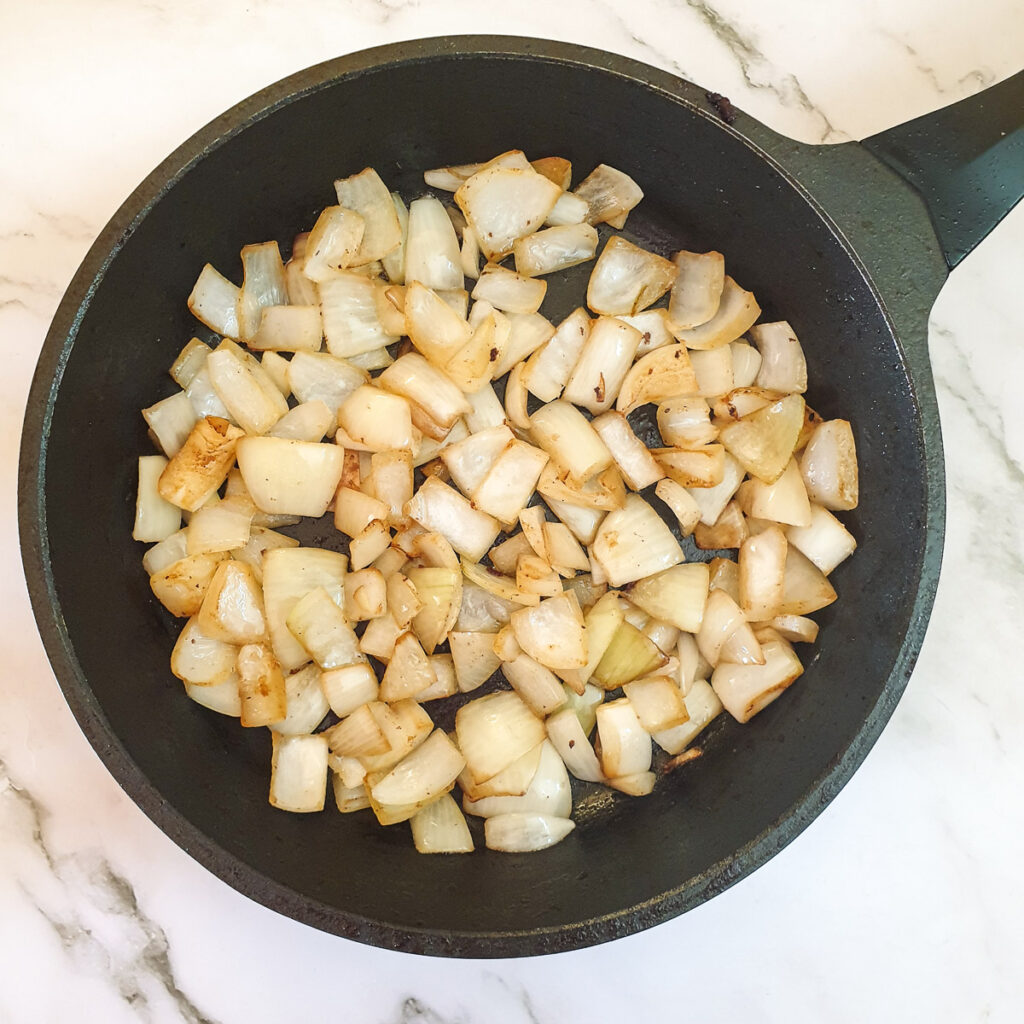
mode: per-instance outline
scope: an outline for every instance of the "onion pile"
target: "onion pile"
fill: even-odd
[[[369,808],[383,826],[408,821],[420,852],[470,852],[475,844],[464,814],[483,817],[486,846],[513,853],[557,844],[573,829],[571,777],[637,797],[652,792],[658,765],[676,766],[699,755],[692,742],[723,709],[743,723],[776,698],[803,672],[792,644],[815,641],[814,612],[837,599],[828,576],[857,546],[835,514],[857,504],[857,461],[849,422],[821,419],[805,402],[807,368],[797,335],[787,322],[761,323],[755,297],[728,276],[720,252],[655,254],[618,234],[643,193],[628,175],[602,164],[571,191],[572,166],[561,157],[531,161],[513,150],[485,163],[432,169],[423,176],[433,191],[407,204],[371,168],[335,183],[337,199],[282,260],[277,241],[244,246],[240,287],[207,264],[189,298],[189,309],[219,340],[190,339],[169,370],[180,390],[142,411],[160,454],[141,456],[135,529],[153,592],[169,612],[186,620],[169,662],[193,701],[271,734],[270,803],[289,812],[321,811],[329,784],[342,814]],[[557,324],[542,315],[549,274],[593,260],[584,305]],[[338,538],[328,547],[304,547],[285,531],[303,518],[330,514]],[[660,444],[651,448],[637,436],[637,411],[654,405]],[[718,557],[687,562],[680,540]]]

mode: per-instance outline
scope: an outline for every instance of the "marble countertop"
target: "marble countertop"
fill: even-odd
[[[0,1022],[96,1021],[283,1022],[323,1016],[325,1003],[347,1024],[499,1024],[692,1018],[705,1021],[1018,1021],[1024,1004],[1024,884],[1024,674],[1019,657],[1024,576],[1024,421],[1018,381],[1024,378],[1024,315],[1018,298],[1024,262],[1024,207],[1019,208],[952,274],[932,313],[930,340],[946,447],[949,499],[945,561],[931,626],[904,700],[860,771],[814,824],[769,864],[710,903],[651,931],[589,950],[522,961],[438,961],[364,947],[287,920],[232,891],[170,842],[121,792],[79,732],[49,669],[29,608],[18,553],[15,490],[19,430],[35,359],[60,296],[95,236],[126,195],[176,145],[222,110],[277,78],[329,57],[385,42],[445,33],[491,32],[572,40],[626,54],[693,79],[782,132],[805,141],[830,142],[862,137],[976,91],[1019,70],[1024,44],[1024,9],[1017,0],[948,0],[939,16],[931,0],[801,3],[796,0],[570,0],[487,5],[458,0],[219,0],[42,0],[0,5],[0,420],[0,608]]]

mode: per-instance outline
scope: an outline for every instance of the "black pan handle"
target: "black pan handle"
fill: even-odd
[[[917,189],[926,205],[949,268],[955,267],[1002,219],[1024,195],[1024,71],[973,96],[863,140],[862,144]]]

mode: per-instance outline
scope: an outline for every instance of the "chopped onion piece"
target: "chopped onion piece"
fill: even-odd
[[[802,665],[788,643],[781,639],[767,641],[762,647],[765,661],[763,665],[751,665],[721,664],[715,670],[710,683],[727,711],[739,722],[745,722],[782,694],[803,671]]]
[[[459,252],[459,240],[451,219],[441,203],[431,195],[410,202],[408,237],[406,241],[406,285],[416,282],[425,287],[432,289],[463,288],[462,263]]]
[[[181,391],[158,402],[146,409],[142,410],[142,414],[153,436],[164,453],[169,458],[174,456],[185,442],[198,420],[198,414],[185,392]]]
[[[557,677],[546,667],[523,652],[510,660],[503,661],[502,672],[509,683],[534,713],[542,717],[547,715],[563,706],[566,701],[566,694]]]
[[[442,449],[440,456],[450,473],[454,483],[468,496],[480,485],[505,448],[516,439],[507,426],[503,425],[482,429],[461,440],[448,445]]]
[[[618,626],[592,674],[591,678],[605,690],[613,690],[627,682],[668,668],[669,659],[638,627],[623,620]]]
[[[493,651],[493,634],[481,632],[453,631],[448,634],[448,638],[458,686],[461,692],[470,692],[486,682],[500,666],[500,659]]]
[[[324,588],[334,602],[339,605],[343,599],[343,581],[348,560],[340,553],[317,548],[296,547],[268,549],[263,558],[263,593],[268,628],[275,655],[286,671],[294,670],[309,661],[309,654],[288,628],[286,621],[298,600],[319,587]]]
[[[654,676],[625,683],[623,687],[624,692],[644,729],[650,733],[671,729],[688,721],[689,715],[681,691],[672,679],[666,676]]]
[[[516,580],[501,573],[496,569],[477,564],[464,559],[462,566],[464,577],[474,585],[504,602],[513,603],[517,606],[522,605],[535,605],[539,603],[539,596],[521,593],[516,586]]]
[[[746,481],[743,486],[746,490],[746,503],[744,510],[750,517],[806,528],[811,522],[811,507],[803,480],[795,459],[791,459],[781,476],[773,483],[767,484],[755,478]]]
[[[481,255],[480,247],[474,231],[467,224],[462,233],[462,242],[460,250],[460,262],[464,275],[474,280],[478,278],[480,270],[479,266]]]
[[[288,410],[287,402],[272,383],[269,388],[256,374],[252,365],[248,365],[227,349],[222,347],[211,353],[205,363],[213,386],[233,419],[249,434],[265,434]]]
[[[256,507],[265,512],[318,518],[324,514],[340,481],[345,453],[339,446],[271,437],[245,437],[237,443],[237,454],[239,469]]]
[[[338,411],[339,424],[351,438],[375,452],[401,449],[410,450],[413,444],[411,412],[408,401],[400,396],[390,394],[370,385],[365,385],[358,388],[343,402]]]
[[[854,438],[849,421],[837,419],[820,423],[813,431],[800,459],[800,469],[810,500],[831,510],[850,510],[857,506],[859,498],[858,468]]]
[[[707,600],[701,625],[697,635],[697,642],[700,653],[711,666],[716,666],[720,660],[723,647],[736,630],[747,623],[742,610],[734,599],[725,590],[712,588]]]
[[[586,342],[563,393],[563,399],[585,408],[595,415],[613,406],[631,365],[641,338],[640,332],[622,321],[611,317],[599,317],[592,325]]]
[[[274,732],[270,790],[270,803],[278,809],[301,813],[320,811],[325,805],[328,768],[328,742],[322,734],[287,736]]]
[[[147,575],[151,576],[166,569],[173,564],[186,556],[187,529],[179,529],[147,550],[143,558],[142,563]]]
[[[237,664],[239,692],[241,700],[240,720],[243,727],[256,727],[273,725],[284,721],[287,714],[287,695],[284,677],[279,664],[270,649],[265,644],[247,644],[238,649]]]
[[[205,634],[200,627],[197,619],[194,615],[184,626],[172,650],[170,665],[172,673],[184,682],[197,687],[217,685],[232,677],[235,673],[238,648],[234,645]]]
[[[444,365],[444,370],[459,389],[468,395],[476,392],[489,385],[494,365],[502,355],[497,336],[498,312],[494,310],[475,325],[469,339]]]
[[[566,525],[581,544],[586,545],[592,544],[605,512],[600,510],[575,504],[559,499],[548,494],[543,494],[544,501],[561,521]]]
[[[744,340],[740,339],[731,343],[730,348],[732,354],[734,386],[738,388],[754,385],[759,373],[762,361],[761,354]]]
[[[704,324],[688,329],[672,326],[676,337],[690,349],[705,350],[728,344],[742,336],[756,321],[761,311],[752,293],[744,290],[730,277],[726,274],[720,303],[714,316]]]
[[[456,715],[456,734],[459,748],[465,756],[470,777],[477,784],[487,781],[540,744],[545,737],[544,723],[528,707],[516,693],[501,691],[471,701],[460,708]]]
[[[416,348],[437,367],[442,367],[464,346],[470,341],[472,330],[466,320],[440,294],[417,281],[413,281],[406,287],[405,312],[409,337]]]
[[[446,792],[465,766],[464,758],[442,729],[435,729],[430,735],[382,778],[370,788],[371,800],[383,805],[422,804]]]
[[[740,606],[747,618],[754,621],[770,619],[777,615],[783,598],[783,581],[788,544],[785,535],[778,526],[773,526],[757,535],[747,538],[740,547],[738,554]]]
[[[750,328],[749,335],[762,356],[756,380],[758,386],[780,392],[784,394],[805,392],[807,387],[807,368],[802,348],[791,326],[785,321],[762,324]]]
[[[471,495],[474,508],[491,515],[507,526],[513,524],[531,497],[548,458],[546,453],[523,441],[514,440],[503,450],[486,475]]]
[[[306,277],[315,282],[324,282],[337,272],[359,263],[355,257],[360,248],[365,228],[364,218],[356,211],[340,206],[331,206],[325,208],[318,218],[307,240],[303,258],[304,262],[303,271]]]
[[[514,254],[517,273],[531,278],[564,270],[588,261],[594,258],[599,241],[597,232],[590,224],[570,222],[558,226],[554,226],[518,239],[514,245]]]
[[[210,348],[198,338],[193,337],[186,344],[179,353],[169,371],[170,376],[182,389],[186,389],[196,374],[205,364]]]
[[[589,336],[591,321],[585,310],[580,306],[559,324],[549,341],[534,353],[525,364],[523,379],[528,390],[542,401],[549,402],[558,398],[565,386]]]
[[[668,309],[668,317],[676,331],[691,330],[709,322],[718,312],[725,281],[723,254],[715,251],[701,254],[683,250],[676,253],[674,259],[678,274],[671,293]]]
[[[558,573],[545,561],[531,552],[519,555],[515,568],[516,586],[520,593],[536,595],[540,597],[552,597],[562,593],[562,584]]]
[[[378,680],[371,666],[364,661],[318,672],[319,685],[331,710],[340,717],[345,717],[367,702],[377,700],[379,693]]]
[[[633,315],[650,306],[672,286],[677,272],[676,266],[670,261],[637,246],[617,234],[609,238],[590,276],[587,292],[587,304],[592,311],[606,316]]]
[[[556,844],[566,837],[576,826],[571,819],[538,814],[506,813],[485,819],[485,842],[488,849],[502,852],[517,853],[532,852],[545,849]]]
[[[691,352],[690,359],[696,380],[696,393],[705,398],[712,398],[729,392],[734,387],[732,346],[728,345],[708,350]]]
[[[569,192],[562,192],[551,211],[545,223],[551,226],[562,226],[579,224],[585,222],[590,212],[590,205],[584,198]]]
[[[626,496],[625,507],[610,513],[602,522],[593,545],[593,554],[601,564],[611,584],[617,586],[638,580],[682,562],[684,557],[678,543],[665,523],[649,504],[636,494]]]
[[[225,552],[244,547],[249,541],[255,508],[247,498],[227,498],[219,502],[199,509],[192,515],[187,530],[187,541],[186,552],[190,555],[221,551]]]
[[[525,314],[508,313],[507,317],[509,332],[507,343],[497,342],[501,357],[492,365],[492,379],[498,379],[550,340],[555,330],[554,325],[539,313]]]
[[[636,206],[643,197],[643,192],[632,178],[623,172],[605,164],[600,164],[577,187],[574,193],[577,197],[587,200],[589,209],[586,222],[594,225],[604,222],[610,222],[615,218],[628,212]]]
[[[231,676],[222,682],[211,685],[197,685],[185,682],[185,691],[188,697],[200,705],[218,713],[232,717],[240,718],[241,710],[241,703],[238,687],[237,677]]]
[[[402,228],[391,195],[375,170],[368,167],[358,174],[334,182],[339,205],[355,212],[362,217],[364,228],[359,246],[352,260],[353,265],[361,265],[386,257],[397,249],[402,241]]]
[[[639,491],[662,479],[665,473],[644,444],[636,436],[624,414],[614,410],[610,410],[593,419],[592,425],[612,455],[627,484],[633,489]]]
[[[776,614],[806,615],[825,607],[835,601],[837,597],[836,591],[821,570],[792,544],[787,550],[782,604]]]
[[[479,391],[465,396],[471,410],[464,415],[465,426],[469,432],[474,433],[492,427],[501,426],[505,424],[504,410],[490,383],[483,385]],[[453,443],[461,438],[452,438]]]
[[[239,325],[239,337],[247,341],[260,331],[264,308],[287,305],[288,298],[283,265],[277,241],[243,246],[241,253],[243,268],[243,284],[239,293],[237,314]]]
[[[655,489],[655,494],[671,509],[677,520],[682,536],[686,537],[690,535],[701,520],[701,510],[693,496],[688,490],[675,481],[666,478],[659,481]]]
[[[602,704],[596,709],[598,734],[601,747],[600,759],[603,772],[608,777],[632,775],[650,770],[652,754],[651,735],[643,728],[629,698],[621,698]]]
[[[159,494],[165,500],[187,511],[195,511],[221,486],[233,464],[239,439],[244,438],[244,431],[221,418],[209,416],[198,421],[181,448],[170,460],[161,473],[158,483]]]
[[[477,511],[460,493],[434,477],[429,477],[406,507],[406,513],[426,529],[441,533],[458,553],[476,561],[482,559],[493,543],[500,529],[498,521],[485,513]]]
[[[376,378],[375,384],[394,394],[401,395],[423,411],[442,428],[439,440],[445,437],[459,418],[472,408],[462,393],[445,374],[416,352],[409,352],[399,358]]]
[[[461,567],[439,566],[425,566],[407,568],[408,579],[414,587],[422,606],[413,620],[413,630],[428,654],[432,653],[435,647],[444,640],[448,632],[455,625],[462,596],[462,578]]]
[[[239,337],[239,329],[237,308],[240,289],[220,274],[211,264],[207,263],[203,268],[188,299],[188,307],[195,317],[218,334],[229,337]]]
[[[508,422],[519,432],[528,433],[530,429],[530,423],[528,409],[528,394],[523,379],[525,363],[520,363],[511,369],[506,378],[504,403]],[[546,454],[543,459],[548,460]]]
[[[317,587],[304,595],[294,604],[287,616],[286,625],[293,635],[324,671],[362,662],[365,658],[358,648],[358,639],[342,610],[324,587]]]
[[[583,615],[579,607],[575,594],[569,591],[513,613],[510,620],[517,640],[526,653],[546,667],[558,670],[580,668],[588,664]]]
[[[259,642],[267,636],[267,624],[262,593],[251,567],[245,563],[229,559],[219,563],[203,599],[197,618],[198,626],[206,636],[239,645]]]
[[[656,732],[653,736],[654,740],[670,755],[680,754],[696,737],[723,709],[722,702],[710,684],[705,679],[696,679],[684,698],[689,717],[687,722],[672,729]]]
[[[319,351],[323,338],[323,326],[319,307],[315,305],[273,305],[262,308],[262,318],[259,328],[247,341],[248,348],[257,351],[291,352],[302,351]]]
[[[199,612],[208,589],[223,555],[217,553],[183,557],[152,573],[150,577],[150,587],[157,598],[171,614],[180,617],[192,616]]]
[[[589,560],[585,552],[571,530],[564,523],[553,523],[545,520],[542,524],[543,537],[548,559],[553,567],[557,569],[561,575],[570,575],[564,570],[574,570],[585,571],[589,570]]]
[[[471,295],[474,300],[484,300],[489,302],[497,309],[507,312],[526,314],[536,312],[542,304],[547,288],[546,282],[536,280],[532,277],[522,275],[496,264],[487,264],[481,273]]]
[[[625,415],[642,405],[650,403],[661,403],[668,399],[695,393],[699,388],[691,360],[684,345],[671,345],[661,347],[639,359],[626,374],[619,390],[616,408]]]
[[[181,525],[181,508],[162,497],[159,488],[159,483],[169,461],[162,455],[141,456],[138,460],[138,482],[135,521],[132,536],[135,540],[149,543],[163,541],[178,531]],[[200,554],[202,550],[188,551],[188,554]]]
[[[526,169],[489,165],[468,178],[455,193],[455,200],[475,233],[482,249],[488,260],[494,261],[510,253],[516,240],[534,232],[544,223],[562,192],[559,187],[531,168]]]
[[[563,190],[568,189],[571,182],[572,166],[570,161],[562,157],[544,157],[530,162],[532,168],[553,182]]]
[[[606,780],[596,754],[578,717],[573,708],[565,708],[546,719],[546,725],[549,739],[570,772],[582,781],[598,783]]]
[[[819,631],[817,623],[810,618],[794,615],[779,615],[772,619],[770,625],[780,637],[792,643],[797,642],[813,643],[816,639]]]
[[[839,564],[852,554],[857,545],[855,538],[832,513],[817,505],[811,505],[810,510],[810,522],[805,526],[789,526],[786,531],[787,540],[810,560],[826,576]]]
[[[392,192],[391,197],[397,219],[400,227],[401,237],[398,247],[382,258],[383,267],[389,281],[397,285],[402,285],[405,281],[405,254],[408,234],[409,212],[402,198],[397,192]]]
[[[548,553],[543,528],[546,518],[542,506],[535,505],[525,509],[520,513],[519,520],[524,535],[537,556],[546,561],[548,560]]]
[[[578,481],[585,481],[613,464],[613,456],[592,425],[574,405],[564,400],[557,400],[538,409],[530,418],[532,438],[550,457],[555,465]]]
[[[353,622],[366,621],[384,614],[387,605],[386,594],[386,585],[383,575],[376,569],[367,567],[350,572],[345,576],[345,600],[344,609],[346,617]]]
[[[708,597],[709,571],[707,564],[696,562],[676,566],[638,580],[628,588],[628,597],[630,601],[656,619],[669,623],[686,632],[695,633],[700,630]]]
[[[775,482],[783,473],[791,459],[803,423],[804,401],[800,395],[789,395],[722,428],[719,437],[727,449],[751,475],[769,484]]]
[[[451,794],[444,794],[438,799],[424,807],[409,819],[416,851],[423,854],[470,853],[474,850],[473,840],[464,816]]]
[[[523,794],[487,796],[476,800],[465,798],[463,804],[466,813],[485,818],[517,812],[545,814],[568,819],[572,809],[572,801],[570,780],[564,763],[554,745],[546,739],[540,746],[540,755],[537,767],[529,786]]]
[[[335,501],[334,522],[337,529],[353,538],[375,520],[385,520],[388,515],[388,506],[378,499],[355,489],[341,486],[336,493]]]
[[[709,420],[709,406],[703,397],[674,397],[658,405],[657,419],[659,431],[665,444],[683,448],[698,448],[716,439],[719,431]]]

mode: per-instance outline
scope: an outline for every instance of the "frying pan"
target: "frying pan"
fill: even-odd
[[[539,954],[590,945],[654,925],[705,901],[767,861],[821,812],[861,762],[898,703],[922,641],[940,567],[944,501],[941,441],[926,345],[927,313],[947,273],[1021,197],[1023,76],[965,102],[859,144],[812,148],[785,139],[693,85],[626,58],[561,43],[497,37],[455,37],[385,46],[321,64],[272,86],[224,114],[185,143],[145,180],[104,229],[66,292],[45,343],[30,396],[22,443],[19,504],[23,557],[34,610],[54,670],[80,726],[119,783],[168,836],[226,882],[267,906],[318,928],[376,945],[435,955],[480,957]],[[602,161],[631,173],[647,193],[626,234],[659,251],[720,249],[733,276],[758,296],[767,319],[788,318],[804,344],[816,411],[853,421],[860,460],[863,501],[847,519],[861,550],[833,576],[841,599],[821,614],[822,636],[799,683],[745,727],[723,720],[706,741],[706,757],[664,780],[645,800],[582,793],[577,829],[565,842],[537,856],[419,857],[403,826],[382,830],[366,815],[287,815],[266,804],[269,738],[186,701],[166,665],[179,625],[153,600],[132,539],[135,455],[149,450],[139,410],[170,391],[165,368],[196,327],[183,302],[204,262],[232,269],[242,243],[274,238],[285,242],[330,201],[333,178],[373,165],[392,188],[416,195],[424,167],[480,160],[511,147],[572,158],[577,178]],[[546,311],[562,316],[580,293],[581,278],[554,279]],[[333,543],[329,530],[315,525],[306,542]]]

